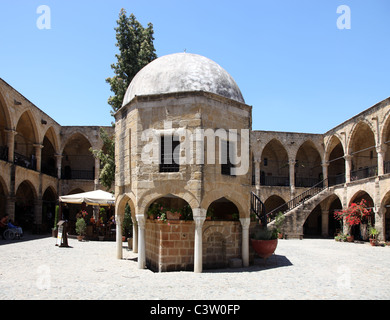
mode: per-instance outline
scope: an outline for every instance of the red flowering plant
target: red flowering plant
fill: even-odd
[[[341,220],[345,219],[346,224],[350,226],[356,225],[360,225],[361,223],[365,223],[369,220],[368,219],[372,214],[372,209],[368,207],[367,202],[366,200],[362,199],[360,203],[352,203],[347,209],[338,211],[335,211],[334,216],[336,220]]]

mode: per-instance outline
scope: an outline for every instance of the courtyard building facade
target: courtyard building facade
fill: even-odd
[[[39,233],[50,231],[54,224],[54,211],[59,196],[94,190],[100,188],[99,179],[100,164],[93,156],[89,149],[100,149],[103,143],[100,138],[99,127],[73,126],[62,126],[36,106],[2,79],[0,79],[0,208],[1,216],[8,214],[11,220],[17,222],[25,230]],[[113,127],[104,127],[107,131],[113,133]]]
[[[249,244],[250,231],[256,222],[251,211],[252,193],[265,204],[268,222],[272,226],[274,213],[283,212],[286,216],[283,232],[287,238],[318,237],[333,237],[342,227],[334,218],[335,210],[345,209],[352,203],[365,199],[374,213],[373,223],[380,232],[379,239],[385,241],[390,239],[390,107],[390,97],[380,102],[322,134],[262,131],[252,129],[252,107],[246,103],[238,86],[229,73],[213,61],[195,54],[179,53],[158,58],[140,71],[129,86],[122,107],[115,115],[116,126],[104,128],[116,137],[116,175],[115,180],[117,257],[122,258],[122,227],[126,205],[130,207],[133,223],[133,249],[138,255],[138,267],[157,271],[190,270],[201,273],[203,269],[224,267],[235,264],[248,266],[255,256]],[[8,214],[25,228],[47,230],[51,227],[50,214],[59,196],[99,189],[99,161],[95,160],[89,149],[100,149],[102,145],[98,127],[61,126],[3,80],[0,81],[0,212]],[[183,216],[179,219],[152,219],[156,211],[169,215],[178,212]],[[365,238],[361,230],[352,230],[359,237]]]

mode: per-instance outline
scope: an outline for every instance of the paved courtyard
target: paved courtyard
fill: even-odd
[[[390,299],[390,247],[372,247],[368,244],[339,243],[332,240],[280,240],[275,257],[270,258],[265,266],[262,262],[248,268],[207,271],[201,274],[195,274],[191,272],[155,273],[148,270],[137,270],[136,255],[124,248],[124,260],[115,259],[115,242],[79,242],[73,239],[69,239],[70,248],[56,248],[54,238],[41,238],[36,240],[7,242],[0,240],[0,299],[66,299],[81,300],[90,299],[195,300],[254,300],[279,299]]]

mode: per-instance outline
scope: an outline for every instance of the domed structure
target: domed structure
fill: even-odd
[[[127,91],[123,102],[123,106],[127,105],[135,96],[162,94],[180,92],[201,91],[210,92],[245,104],[245,102],[240,90],[236,83],[229,73],[216,63],[208,58],[196,54],[182,53],[177,53],[158,58],[143,68],[134,78]]]

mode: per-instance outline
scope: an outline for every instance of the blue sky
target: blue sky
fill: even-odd
[[[185,51],[203,55],[217,62],[231,74],[241,89],[247,104],[253,106],[253,130],[260,130],[323,133],[353,116],[390,96],[390,0],[270,0],[213,0],[209,1],[169,0],[128,1],[122,0],[38,0],[2,0],[0,6],[0,76],[28,99],[62,125],[109,125],[113,120],[107,100],[111,93],[104,79],[113,75],[110,65],[114,62],[117,51],[114,27],[121,7],[132,13],[145,26],[152,21],[155,32],[155,45],[158,56]],[[39,30],[35,24],[40,15],[36,12],[39,5],[48,5],[51,10],[51,30]],[[338,30],[336,23],[340,15],[336,11],[341,4],[351,8],[351,30]]]

